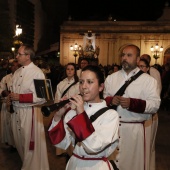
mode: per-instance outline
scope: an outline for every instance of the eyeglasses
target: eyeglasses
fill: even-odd
[[[138,67],[144,69],[142,68],[148,67],[143,65],[138,65]]]
[[[25,54],[17,53],[16,56],[29,55],[27,54],[23,53]]]

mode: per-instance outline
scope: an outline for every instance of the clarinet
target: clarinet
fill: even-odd
[[[68,98],[67,100],[62,101],[58,103],[54,103],[54,104],[47,106],[42,106],[41,110],[43,115],[46,117],[47,117],[51,114],[50,113],[56,110],[58,110],[68,103],[70,102]]]
[[[10,108],[10,112],[11,114],[15,112],[14,111],[12,102],[11,100]]]
[[[42,106],[41,110],[43,115],[46,117],[48,117],[49,116],[51,112],[56,111],[63,107],[68,103],[70,102],[70,99],[73,100],[75,99],[71,98],[66,100],[65,100],[58,102],[60,103],[55,103],[51,105],[47,106]],[[80,93],[79,95],[81,95]]]

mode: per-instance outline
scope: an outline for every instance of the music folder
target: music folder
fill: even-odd
[[[48,101],[54,101],[54,98],[51,84],[51,80],[49,79],[34,79],[34,83],[37,96],[37,97],[41,98],[45,98],[47,102]]]

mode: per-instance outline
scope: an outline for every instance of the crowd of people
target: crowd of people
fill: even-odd
[[[38,98],[35,89],[34,79],[50,79],[55,99],[55,103],[68,99],[71,101],[63,107],[54,111],[54,116],[48,130],[50,140],[56,148],[56,155],[68,155],[66,169],[71,170],[75,169],[79,170],[83,169],[114,170],[124,170],[128,169],[135,170],[155,170],[155,140],[158,123],[158,111],[160,107],[168,110],[168,102],[170,102],[170,64],[168,63],[163,66],[156,65],[150,66],[151,58],[148,54],[140,54],[140,49],[135,45],[126,45],[120,52],[120,65],[116,64],[105,66],[93,64],[86,58],[82,58],[79,67],[73,63],[69,63],[65,66],[51,66],[46,63],[40,63],[35,62],[35,53],[32,47],[23,43],[18,50],[16,58],[12,63],[6,62],[1,63],[2,69],[2,73],[0,85],[0,93],[3,103],[1,109],[1,136],[2,142],[9,145],[17,150],[23,163],[21,170],[41,170],[48,170],[49,167],[45,134],[43,123],[43,116],[41,112],[41,105],[47,101],[43,98]],[[9,110],[12,106],[13,111]],[[8,65],[11,65],[10,70]]]

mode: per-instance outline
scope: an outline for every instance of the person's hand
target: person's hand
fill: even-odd
[[[56,112],[55,111],[54,120],[56,121],[60,120],[63,115],[65,114],[66,110],[70,107],[71,103],[71,102],[67,104],[61,108]],[[62,97],[60,101],[67,100],[68,99],[65,95],[63,98]]]
[[[76,95],[71,98],[75,99],[73,100],[70,99],[71,103],[75,105],[76,109],[75,107],[77,114],[81,114],[80,113],[84,112],[84,102],[82,96],[78,95]]]
[[[112,103],[110,104],[118,106],[120,103],[120,96],[114,96],[112,100]]]
[[[3,90],[1,94],[2,96],[3,97],[7,97],[8,96],[10,92],[6,90],[4,90],[4,92]]]
[[[120,97],[120,105],[123,107],[121,108],[125,108],[128,109],[130,105],[130,98]]]
[[[11,100],[14,101],[19,101],[19,94],[17,93],[10,93],[9,95]]]

